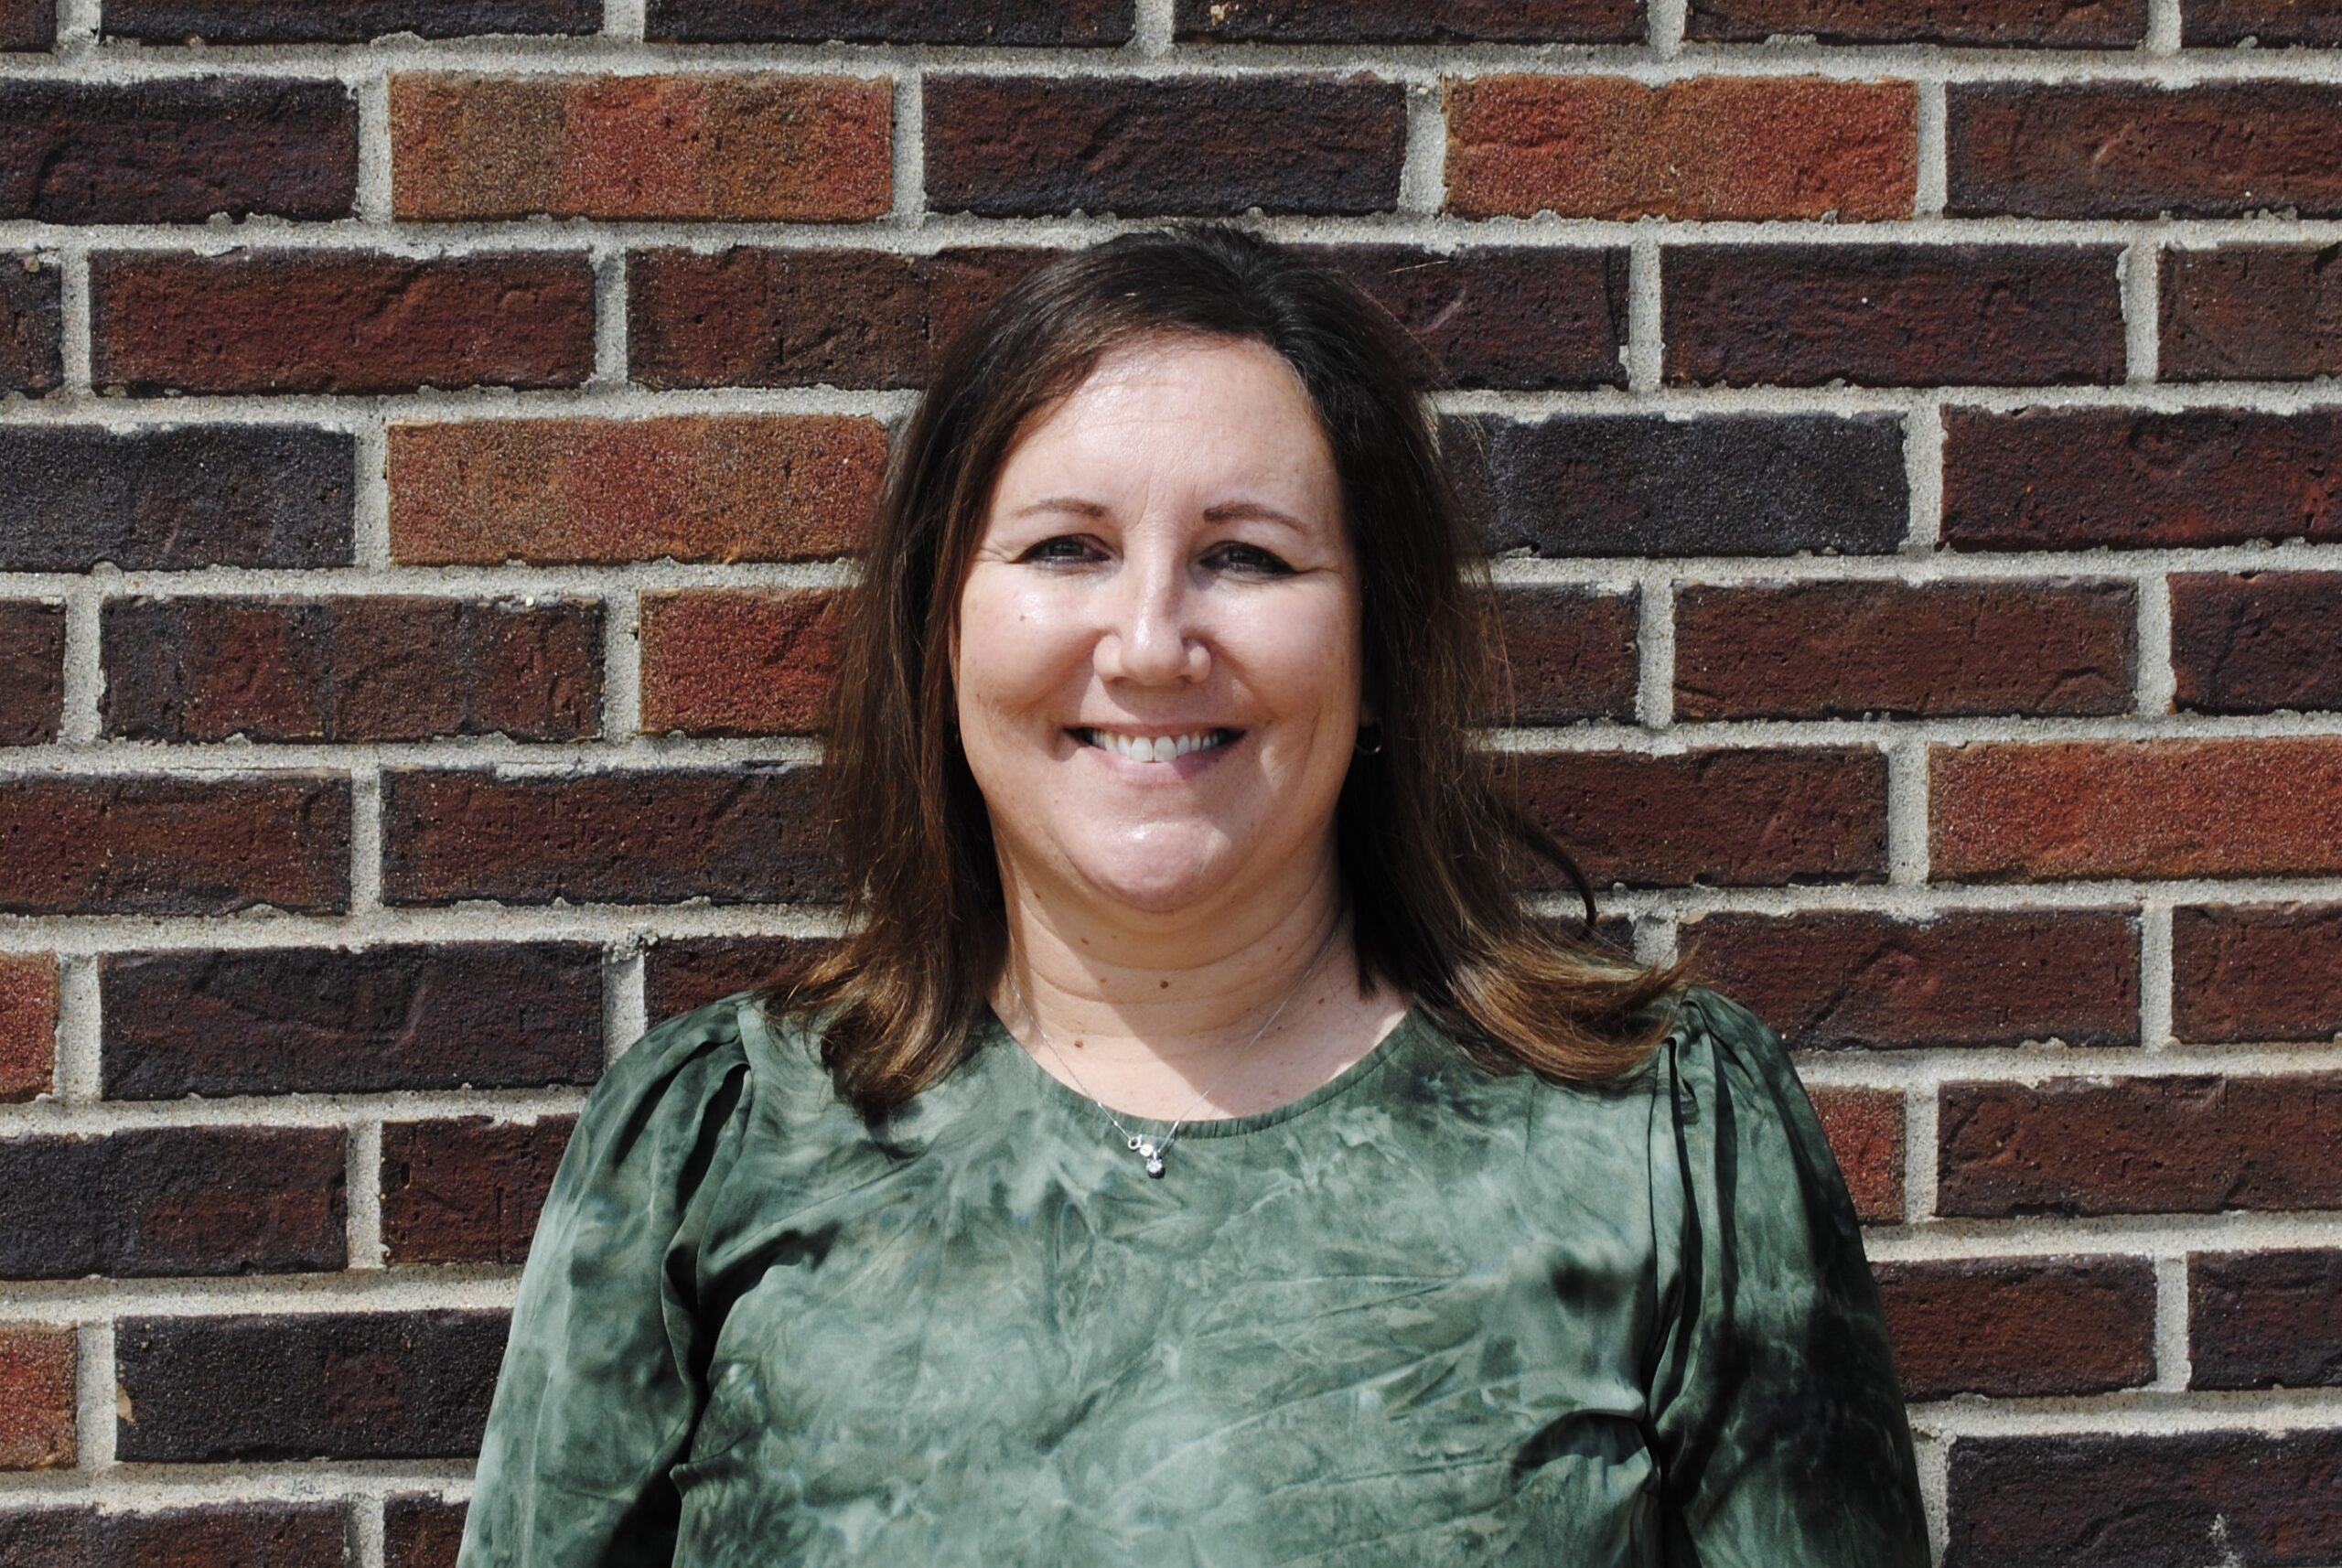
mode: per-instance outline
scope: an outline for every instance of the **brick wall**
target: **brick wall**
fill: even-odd
[[[1718,981],[1791,1038],[1861,1202],[1909,1388],[1940,1561],[1959,1567],[2342,1563],[2342,7],[2311,0],[0,0],[0,1562],[412,1568],[449,1563],[520,1259],[585,1086],[649,1019],[732,989],[833,930],[810,816],[820,750],[811,730],[862,515],[938,343],[1037,257],[1145,215],[1260,211],[1398,310],[1456,378],[1444,406],[1477,451],[1521,682],[1531,789],[1649,957],[1697,931]]]

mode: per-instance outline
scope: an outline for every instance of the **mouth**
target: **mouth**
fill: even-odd
[[[1168,763],[1197,753],[1215,750],[1234,743],[1245,732],[1230,728],[1206,728],[1180,734],[1148,736],[1093,727],[1071,727],[1066,732],[1082,745],[1096,747],[1134,762]]]

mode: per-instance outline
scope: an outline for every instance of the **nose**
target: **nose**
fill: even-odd
[[[1117,575],[1107,625],[1096,649],[1100,674],[1143,683],[1198,682],[1209,676],[1209,654],[1198,623],[1198,601],[1182,560],[1130,558]]]

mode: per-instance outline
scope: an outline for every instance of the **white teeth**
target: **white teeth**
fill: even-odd
[[[1198,750],[1209,749],[1224,743],[1221,731],[1209,731],[1175,736],[1136,736],[1092,728],[1078,732],[1092,744],[1134,761],[1166,762]]]

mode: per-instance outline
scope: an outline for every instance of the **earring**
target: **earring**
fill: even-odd
[[[1371,726],[1371,731],[1376,736],[1374,744],[1370,746],[1361,740],[1354,746],[1358,753],[1370,756],[1380,754],[1384,748],[1385,743],[1381,736],[1380,726]],[[1361,735],[1369,732],[1362,731]]]

